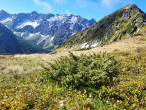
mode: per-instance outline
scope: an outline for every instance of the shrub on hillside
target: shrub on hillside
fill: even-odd
[[[118,64],[115,60],[114,56],[110,54],[104,53],[97,54],[93,54],[88,56],[86,55],[76,56],[72,53],[71,52],[68,58],[68,56],[62,57],[54,62],[55,63],[49,63],[49,67],[45,69],[47,70],[45,73],[45,78],[47,78],[47,80],[52,80],[50,81],[56,82],[64,86],[78,89],[86,87],[89,88],[94,88],[98,89],[99,88],[103,85],[107,84],[113,80],[113,76],[114,77],[118,75]]]
[[[145,48],[137,48],[135,51],[136,54],[135,54],[128,52],[116,52],[115,56],[117,61],[120,62],[119,70],[121,74],[120,74],[116,80],[118,81],[111,86],[112,85],[106,86],[102,86],[102,88],[98,91],[97,92],[100,98],[112,103],[108,108],[110,108],[114,110],[128,109],[129,110],[145,110],[146,106],[146,64],[146,53]]]

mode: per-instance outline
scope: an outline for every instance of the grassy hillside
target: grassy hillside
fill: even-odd
[[[146,33],[141,33],[140,30],[146,30],[145,22],[146,18],[146,14],[135,5],[131,4],[122,8],[107,16],[102,19],[87,29],[80,32],[74,35],[69,39],[63,43],[59,46],[59,49],[70,48],[77,48],[75,47],[81,48],[85,48],[85,44],[88,46],[86,47],[91,47],[108,44],[108,43],[119,40],[127,38],[134,35],[136,36],[139,35],[143,35]]]
[[[145,81],[146,73],[145,74],[146,68],[146,36],[137,36],[109,44],[102,47],[92,48],[94,49],[83,51],[73,51],[73,54],[69,54],[68,52],[60,52],[47,54],[13,55],[1,55],[0,58],[0,109],[4,110],[25,109],[66,109],[75,109],[79,110],[82,109],[84,110],[89,109],[94,110],[125,109],[139,109],[143,110],[146,109],[146,95],[145,91],[146,87]],[[70,83],[71,80],[75,83]],[[105,53],[99,53],[101,52],[107,52]],[[48,64],[49,61],[52,64]]]

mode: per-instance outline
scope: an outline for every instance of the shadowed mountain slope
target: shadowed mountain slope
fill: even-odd
[[[30,44],[32,43],[27,42],[21,38],[18,37],[13,34],[9,29],[4,26],[5,25],[0,24],[0,54],[9,54],[24,53],[35,53],[44,52],[48,52],[38,47],[35,47],[37,46]]]

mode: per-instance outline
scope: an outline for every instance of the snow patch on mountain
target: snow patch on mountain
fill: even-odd
[[[72,16],[71,20],[70,18],[71,27],[70,25],[70,30],[73,30],[74,29],[74,25],[78,22],[78,18],[76,16]]]
[[[33,26],[31,27],[36,28],[39,24],[35,21],[33,22],[29,21],[25,23],[24,23],[17,27],[18,28],[22,29],[23,28],[28,25]]]
[[[93,24],[91,21],[86,19],[79,16],[67,14],[59,15],[60,14],[53,15],[55,14],[40,14],[36,12],[31,12],[33,13],[20,13],[18,14],[0,13],[0,22],[12,30],[16,35],[21,37],[25,39],[25,40],[29,40],[36,44],[40,45],[42,47],[51,49],[55,48],[63,42],[69,38],[73,35],[82,30],[87,28],[88,27]]]
[[[100,44],[99,43],[95,43],[90,46],[92,47],[96,47]]]
[[[76,34],[78,32],[74,32],[70,35],[72,36]]]
[[[22,32],[21,35],[22,36],[26,33]]]
[[[42,43],[45,42],[50,36],[48,35],[48,36],[45,36],[40,34],[40,39],[37,41],[37,45],[41,44]],[[43,46],[43,49],[45,46]],[[44,45],[46,45],[44,44]]]
[[[14,21],[10,18],[7,18],[3,20],[2,19],[1,23],[11,22]]]
[[[85,42],[85,43],[81,45],[81,49],[85,48],[89,48],[89,46],[88,42]]]
[[[32,34],[32,32],[29,36],[31,37],[36,35],[37,34]]]
[[[58,21],[65,20],[66,16],[65,18],[65,15],[59,15],[57,16],[52,17],[49,19],[46,20],[50,22]]]
[[[71,23],[75,23],[74,24],[78,21],[78,18],[74,16],[71,18]]]
[[[73,28],[74,25],[71,25],[70,28],[70,30],[73,30],[74,26]]]
[[[27,40],[28,40],[34,37],[39,36],[40,36],[40,35],[39,31],[38,33],[30,33],[27,38]]]

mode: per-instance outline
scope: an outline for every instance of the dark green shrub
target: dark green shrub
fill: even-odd
[[[136,33],[136,34],[133,35],[135,36],[142,36],[144,35],[140,33]]]
[[[117,35],[113,40],[113,41],[117,41],[119,37]]]
[[[93,48],[91,47],[87,48],[84,48],[76,50],[76,51],[80,51],[89,50]]]
[[[97,54],[93,54],[88,56],[86,55],[76,56],[72,53],[70,53],[69,57],[62,57],[54,62],[55,63],[50,63],[48,68],[46,68],[45,77],[43,77],[48,79],[46,80],[51,80],[51,81],[59,83],[61,85],[78,89],[85,88],[94,88],[98,89],[99,88],[103,85],[105,85],[112,81],[114,77],[118,75],[118,70],[117,68],[118,64],[115,60],[114,56],[110,54],[105,53]]]

